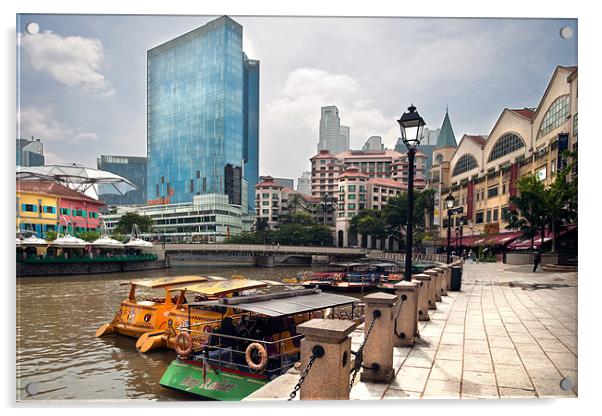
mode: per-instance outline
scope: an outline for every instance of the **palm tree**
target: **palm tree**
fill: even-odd
[[[322,197],[320,202],[318,206],[318,211],[323,213],[323,224],[326,224],[326,218],[327,214],[334,212],[337,208],[337,199],[327,194]]]
[[[545,206],[545,188],[543,184],[536,176],[531,174],[518,179],[516,183],[519,194],[510,198],[510,202],[515,208],[509,214],[509,224],[507,228],[513,228],[521,230],[524,236],[531,239],[531,246],[534,246],[534,239],[537,232],[541,230],[541,245],[540,250],[543,250],[543,241],[547,216]]]

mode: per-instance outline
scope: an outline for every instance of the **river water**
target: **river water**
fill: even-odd
[[[172,350],[161,350],[145,354],[139,353],[135,347],[135,339],[117,335],[95,338],[95,331],[101,325],[111,321],[120,302],[127,297],[129,286],[120,286],[119,282],[132,279],[195,274],[224,276],[242,275],[246,277],[279,280],[286,277],[292,277],[307,268],[257,268],[246,266],[211,267],[194,265],[179,265],[169,269],[115,274],[83,275],[79,276],[17,279],[17,362],[17,398],[24,401],[45,400],[116,401],[130,399],[163,400],[190,400],[185,395],[160,387],[159,381],[169,363],[176,357]],[[38,389],[38,394],[29,396],[24,387],[30,383]]]

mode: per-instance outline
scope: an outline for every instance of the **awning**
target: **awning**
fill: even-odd
[[[209,280],[205,277],[201,276],[178,276],[176,277],[170,277],[155,279],[149,279],[133,281],[127,281],[119,283],[122,285],[132,284],[133,285],[151,288],[169,287],[170,286],[198,283],[200,283]]]
[[[507,248],[513,250],[528,250],[533,248],[531,238],[525,239],[517,240],[508,245]],[[571,224],[567,226],[562,227],[558,235],[560,237],[571,231],[575,230],[578,226],[575,224]],[[553,233],[549,230],[546,229],[544,235],[543,241],[544,245],[553,239]],[[537,249],[541,244],[541,234],[539,231],[534,238],[533,244]]]
[[[267,287],[267,283],[263,281],[244,279],[233,279],[231,280],[217,281],[186,285],[182,285],[182,288],[186,288],[187,292],[195,293],[207,296],[222,296],[237,291],[241,291]]]
[[[238,300],[235,298],[227,298],[213,301],[197,302],[189,304],[189,306],[226,306],[271,317],[275,317],[291,315],[354,303],[360,301],[356,298],[337,294],[326,293],[313,289],[308,289],[282,293],[271,295],[245,296]],[[252,299],[264,299],[255,301]]]
[[[501,233],[488,235],[468,236],[463,236],[460,244],[460,238],[457,239],[458,245],[456,245],[456,240],[454,237],[452,240],[452,247],[462,246],[473,247],[502,246],[506,245],[518,238],[523,234],[519,232],[507,232]]]

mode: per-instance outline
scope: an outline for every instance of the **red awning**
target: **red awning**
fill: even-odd
[[[508,249],[515,250],[528,250],[533,248],[531,243],[531,239],[523,239],[512,242],[508,245]],[[558,235],[558,237],[562,236],[567,233],[577,228],[578,225],[572,224],[561,229]],[[536,249],[541,245],[541,234],[539,231],[536,235],[533,243]],[[552,240],[552,233],[546,229],[543,240],[544,244]]]
[[[486,246],[503,246],[507,245],[515,240],[523,234],[519,232],[507,232],[488,236],[484,242],[479,245]]]

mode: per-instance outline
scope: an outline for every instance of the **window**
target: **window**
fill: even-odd
[[[379,192],[379,188],[375,188],[377,187],[373,188],[373,192],[378,193]]]
[[[32,204],[22,204],[22,211],[25,212],[37,212],[37,206]]]
[[[355,210],[355,203],[352,203],[348,204],[348,209],[351,210]]]
[[[469,171],[473,169],[478,167],[476,159],[470,154],[463,154],[459,159],[454,167],[452,176],[456,176]]]
[[[356,188],[356,185],[348,185],[348,191],[351,192],[355,192]]]
[[[498,221],[498,217],[499,211],[497,207],[493,209],[493,220],[494,222]]]
[[[269,214],[269,209],[263,209],[262,212],[264,214]]]
[[[477,191],[476,196],[476,201],[479,201],[480,199],[480,192]]]
[[[94,219],[98,218],[98,213],[96,212],[89,212],[89,218],[93,218]]]
[[[339,186],[339,192],[344,192],[345,190],[344,186]]]
[[[264,193],[263,192],[262,197],[267,199],[268,197],[269,199],[269,193]]]
[[[60,208],[60,214],[63,215],[70,215],[70,209],[66,208]]]
[[[501,208],[501,218],[503,221],[507,221],[508,217],[509,209],[507,206]]]
[[[578,136],[578,114],[576,113],[573,118],[573,136],[576,137]]]
[[[498,194],[498,188],[499,187],[496,186],[488,188],[487,193],[488,198],[492,198],[497,196]]]
[[[443,155],[441,154],[437,154],[437,155],[435,159],[437,163],[438,163],[442,162],[443,158]]]
[[[43,206],[43,211],[44,213],[48,213],[52,214],[56,213],[56,208],[52,206]]]
[[[356,199],[356,195],[354,194],[349,194],[348,197],[349,200],[354,200]]]
[[[360,185],[360,189],[359,187],[360,192],[365,192],[366,190],[365,185]]]
[[[262,205],[264,206],[268,206],[269,205],[269,201],[262,201]]]
[[[554,101],[547,111],[541,123],[538,138],[546,134],[555,129],[563,123],[565,122],[569,113],[569,96],[565,95],[560,97]]]
[[[343,201],[345,200],[344,195],[345,194],[339,194],[339,201]]]
[[[525,147],[525,142],[518,134],[514,133],[507,133],[502,136],[497,140],[490,153],[488,158],[488,162],[496,160],[506,155],[524,147]]]
[[[506,183],[504,183],[506,182],[502,183],[502,194],[505,194],[506,192]]]
[[[487,210],[486,215],[486,222],[489,223],[491,222],[491,216],[492,212],[491,210]]]
[[[483,221],[484,214],[481,210],[481,212],[477,212],[475,216],[475,222],[476,224],[480,224],[484,222]]]

